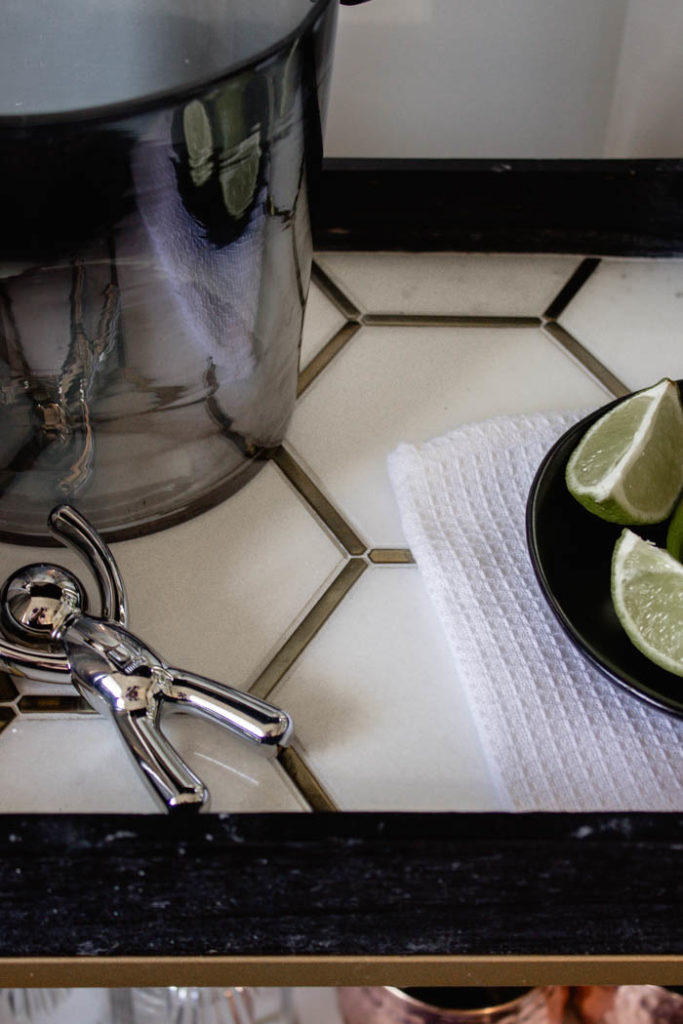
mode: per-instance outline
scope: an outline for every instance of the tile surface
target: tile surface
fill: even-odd
[[[277,468],[270,463],[233,498],[194,520],[145,538],[113,545],[129,594],[131,628],[170,663],[244,689],[269,661],[278,646],[344,559],[340,551],[319,526]],[[0,764],[13,783],[3,794],[3,808],[49,810],[52,798],[61,810],[96,809],[136,811],[156,809],[107,723],[83,716],[58,722],[44,716],[16,717],[0,737]],[[214,810],[302,809],[307,806],[277,765],[264,762],[260,755],[238,742],[213,723],[183,715],[169,716],[166,732],[212,791]],[[85,582],[89,574],[69,552],[56,549],[27,549],[0,544],[0,572],[2,579],[21,564],[43,558],[67,565]],[[74,695],[72,687],[18,681],[19,693]],[[103,772],[88,769],[88,759],[107,768]],[[69,749],[79,749],[77,760],[64,755]],[[37,780],[49,779],[47,791]]]
[[[228,501],[195,520],[145,538],[116,545],[115,551],[130,592],[131,624],[150,645],[156,647],[170,663],[246,688],[266,664],[285,636],[342,563],[344,557],[336,544],[322,531],[277,468],[271,463]]]
[[[0,770],[3,780],[2,812],[6,813],[21,812],[50,813],[152,813],[160,810],[132,763],[110,724],[97,715],[74,719],[31,716],[16,718],[4,732],[0,741]],[[218,725],[178,714],[170,719],[164,730],[182,755],[212,792],[211,811],[250,811],[305,810],[306,805],[279,767],[227,735]]]
[[[540,316],[581,261],[577,256],[553,255],[534,256],[437,253],[324,253],[315,258],[322,267],[365,312],[425,313],[470,316]]]
[[[597,357],[631,389],[646,387],[665,376],[683,378],[683,259],[661,260],[604,260],[559,318],[559,322]]]
[[[297,724],[297,745],[305,759],[342,810],[445,810],[494,809],[499,806],[489,781],[451,657],[415,566],[368,569],[272,696],[292,714]]]
[[[405,546],[405,542],[386,470],[386,456],[402,441],[416,442],[437,436],[465,422],[484,419],[495,415],[597,406],[611,397],[539,330],[528,328],[363,327],[301,397],[288,433],[287,446],[372,546]]]
[[[323,293],[313,281],[309,290],[304,320],[300,359],[300,366],[305,367],[310,361],[324,346],[345,323],[345,318]]]

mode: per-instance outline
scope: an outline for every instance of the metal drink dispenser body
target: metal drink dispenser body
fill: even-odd
[[[218,502],[238,488],[281,441],[295,402],[300,338],[311,265],[310,195],[319,170],[336,16],[336,1],[280,0],[265,12],[244,0],[200,0],[190,21],[175,0],[119,5],[103,19],[73,0],[48,18],[44,0],[11,0],[0,49],[0,196],[4,211],[0,253],[0,536],[26,542],[44,540],[47,513],[58,502],[74,503],[111,540],[172,524]],[[41,54],[38,35],[51,32],[50,54]]]

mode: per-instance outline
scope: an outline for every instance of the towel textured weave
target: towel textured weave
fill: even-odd
[[[389,458],[389,470],[407,539],[446,634],[475,719],[490,771],[506,806],[516,811],[683,810],[683,721],[641,704],[601,675],[572,645],[547,605],[533,573],[525,541],[525,504],[535,472],[549,446],[580,416],[576,412],[498,418],[462,427],[439,439],[417,445],[402,444]]]

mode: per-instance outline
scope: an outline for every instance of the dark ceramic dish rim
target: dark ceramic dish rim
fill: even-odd
[[[681,681],[681,697],[677,699],[664,694],[614,664],[595,644],[590,642],[576,624],[557,595],[547,575],[545,562],[538,540],[539,506],[542,487],[549,480],[555,480],[560,473],[564,479],[565,467],[570,454],[584,432],[604,414],[630,397],[633,392],[603,405],[569,428],[550,448],[539,465],[530,488],[526,506],[526,539],[532,567],[544,597],[558,621],[576,648],[608,679],[651,707],[678,717],[683,717],[683,681]],[[675,675],[668,673],[673,683],[678,679]],[[679,390],[683,387],[683,381],[677,381]]]

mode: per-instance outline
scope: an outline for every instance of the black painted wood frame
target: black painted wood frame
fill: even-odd
[[[645,256],[683,253],[683,159],[650,160],[327,160],[324,166],[315,222],[315,240],[317,249],[506,251],[511,252],[573,252],[591,255]]]
[[[402,983],[512,984],[637,981],[683,984],[683,814],[368,814],[207,815],[194,818],[105,815],[0,815],[0,985],[33,984]],[[470,162],[372,163],[327,163],[323,177],[314,237],[319,248],[526,250],[628,255],[680,253],[683,237],[683,161],[593,162]]]

